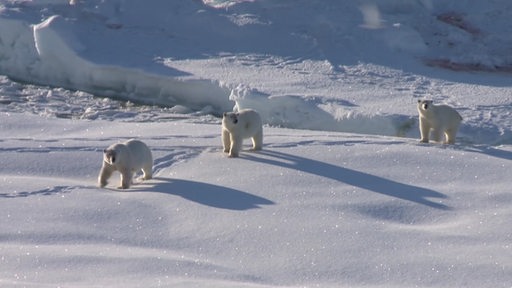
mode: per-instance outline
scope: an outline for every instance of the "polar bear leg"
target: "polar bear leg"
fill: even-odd
[[[226,129],[222,129],[222,136],[223,148],[225,153],[229,153],[231,147],[230,132],[227,130]]]
[[[446,141],[443,143],[448,144],[454,144],[455,142],[456,134],[457,130],[455,129],[448,129],[445,131]]]
[[[120,171],[121,175],[121,179],[120,186],[117,188],[121,189],[125,189],[129,188],[133,177],[133,172],[129,169],[125,169],[122,171]]]
[[[148,163],[142,168],[143,174],[142,180],[147,180],[152,179],[152,163]]]
[[[263,133],[261,128],[252,138],[253,146],[252,150],[256,151],[262,149],[263,141]]]
[[[243,138],[241,137],[236,137],[232,134],[230,134],[230,137],[231,145],[229,153],[229,157],[238,157],[239,155],[239,151],[241,150],[243,142]]]
[[[98,183],[100,187],[104,187],[106,186],[108,182],[107,181],[115,170],[113,167],[104,163],[103,164],[98,177]]]
[[[431,127],[430,127],[429,123],[421,118],[419,120],[419,125],[421,137],[420,142],[427,143],[429,142],[429,136]]]
[[[431,137],[433,141],[440,142],[443,135],[443,131],[440,129],[433,129],[431,133],[432,135],[432,137]]]

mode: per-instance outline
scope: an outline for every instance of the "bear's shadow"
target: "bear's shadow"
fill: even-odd
[[[151,192],[155,192],[178,196],[193,202],[203,205],[221,209],[234,210],[240,211],[252,209],[262,208],[262,205],[274,205],[274,202],[265,198],[245,192],[227,187],[201,182],[179,179],[174,179],[162,177],[156,177],[153,179],[158,181],[150,189]]]
[[[430,207],[443,210],[451,210],[452,208],[442,203],[430,200],[429,198],[433,198],[444,199],[448,198],[446,195],[436,191],[412,185],[401,183],[388,179],[374,175],[342,167],[311,159],[270,150],[264,150],[256,154],[246,154],[244,158],[267,164],[274,165],[297,170],[335,180],[350,185],[381,194],[409,201]],[[259,154],[268,156],[264,158],[257,156]]]

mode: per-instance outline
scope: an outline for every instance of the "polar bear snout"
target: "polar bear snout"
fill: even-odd
[[[116,159],[115,151],[106,149],[104,151],[104,161],[108,163],[109,164],[113,165],[115,163]]]
[[[422,108],[420,109],[425,110],[429,109],[429,108],[432,103],[432,101],[430,100],[418,100],[418,108]]]
[[[223,115],[224,118],[226,118],[230,119],[233,124],[237,124],[238,122],[238,113],[229,113],[225,112]]]
[[[230,118],[231,118],[233,123],[236,124],[238,123],[238,115],[239,114],[235,113],[231,115],[230,114]]]

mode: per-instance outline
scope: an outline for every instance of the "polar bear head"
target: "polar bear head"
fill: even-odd
[[[418,110],[421,111],[426,111],[433,106],[433,101],[431,100],[418,100]]]
[[[223,121],[222,119],[223,126],[229,130],[234,127],[237,126],[235,125],[239,122],[238,115],[239,117],[239,113],[231,112],[225,112],[223,115]]]
[[[114,165],[116,161],[116,151],[112,149],[104,149],[104,162],[105,162],[111,165]]]
[[[124,165],[128,163],[125,161],[129,161],[129,153],[128,149],[125,144],[120,143],[112,145],[104,150],[103,157],[104,162],[108,164],[116,167],[119,165]]]

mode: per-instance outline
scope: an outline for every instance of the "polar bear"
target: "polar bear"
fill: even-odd
[[[142,179],[147,180],[152,178],[152,174],[153,160],[151,151],[146,144],[138,140],[132,139],[125,142],[114,144],[105,149],[103,155],[103,163],[98,178],[99,186],[104,188],[107,184],[107,181],[114,171],[119,171],[121,175],[120,189],[128,189],[132,181],[133,174],[139,170],[143,170],[143,175]]]
[[[222,137],[224,152],[229,153],[229,157],[238,157],[239,153],[242,148],[243,140],[247,138],[252,138],[253,147],[252,150],[262,150],[263,134],[262,121],[259,113],[251,109],[244,109],[237,112],[227,112],[223,114],[222,127]]]
[[[430,134],[432,134],[432,140],[440,143],[443,133],[446,137],[444,143],[447,144],[454,144],[457,131],[462,120],[462,118],[458,112],[450,106],[444,105],[434,105],[432,100],[418,100],[417,108],[419,113],[419,126],[421,137],[420,142],[428,143]]]

